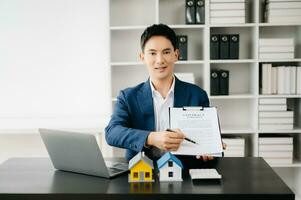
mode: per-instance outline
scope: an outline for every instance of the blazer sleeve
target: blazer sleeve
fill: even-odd
[[[211,106],[210,105],[209,99],[207,94],[206,91],[203,91],[203,95],[201,96],[203,96],[202,101],[200,106],[207,107]]]
[[[143,148],[150,131],[141,130],[139,129],[135,129],[130,127],[132,118],[131,117],[129,110],[128,102],[124,93],[122,90],[117,98],[114,112],[108,125],[105,129],[105,137],[108,144],[112,146],[129,149],[138,152],[142,151]]]

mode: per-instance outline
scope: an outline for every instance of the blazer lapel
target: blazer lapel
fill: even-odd
[[[176,76],[175,78],[175,85],[174,102],[174,107],[179,107],[188,106],[188,102],[190,94],[186,91],[185,90],[185,86]]]
[[[141,88],[139,92],[138,93],[137,98],[139,106],[145,120],[145,123],[147,130],[155,130],[154,111],[153,101],[152,97],[150,84],[149,79],[148,79]]]

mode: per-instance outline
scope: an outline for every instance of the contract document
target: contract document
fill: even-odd
[[[222,146],[221,136],[218,118],[217,111],[216,107],[185,107],[181,108],[169,108],[169,123],[170,129],[174,129],[179,128],[183,132],[185,136],[188,140],[184,140],[177,151],[172,152],[173,154],[184,155],[203,155],[222,156],[223,151]]]

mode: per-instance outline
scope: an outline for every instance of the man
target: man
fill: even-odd
[[[178,60],[179,52],[177,45],[177,38],[175,32],[167,26],[162,24],[154,24],[146,29],[141,36],[141,48],[140,59],[146,64],[150,79],[134,87],[123,90],[119,94],[111,120],[105,130],[107,144],[126,149],[126,159],[130,159],[139,152],[142,151],[151,158],[156,160],[166,151],[173,151],[178,149],[184,138],[184,134],[178,129],[173,132],[165,131],[168,127],[168,107],[198,106],[209,107],[209,102],[208,97],[205,91],[195,85],[181,81],[174,76],[174,63]],[[208,156],[201,156],[202,160],[210,160],[214,157]]]

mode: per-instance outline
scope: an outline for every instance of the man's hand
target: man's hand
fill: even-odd
[[[178,150],[179,147],[184,138],[184,134],[178,129],[175,129],[174,132],[167,131],[153,132],[150,133],[147,139],[146,145],[151,145],[156,147],[162,150],[167,151],[174,151]]]
[[[212,160],[214,159],[214,157],[209,155],[203,155],[201,156],[200,155],[196,156],[197,159],[201,159],[205,161]],[[227,147],[227,144],[223,142],[222,143],[222,147],[224,151]]]

